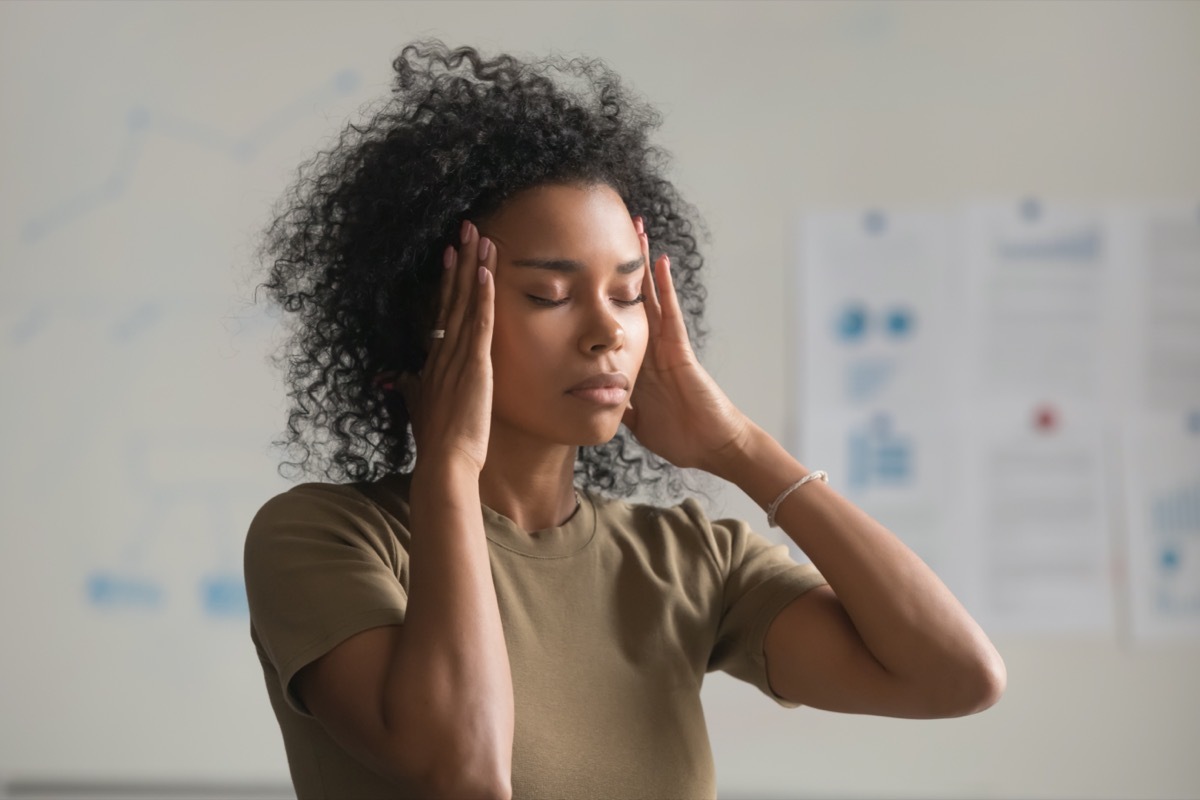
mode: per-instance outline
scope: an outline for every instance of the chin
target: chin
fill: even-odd
[[[583,441],[577,442],[580,447],[593,447],[606,444],[614,438],[619,430],[619,426],[606,433],[608,434],[594,437],[590,437]]]
[[[572,426],[573,430],[569,436],[570,443],[581,447],[592,447],[606,444],[614,438],[620,429],[620,415],[614,415],[616,419],[612,420],[599,418],[592,420],[589,425]]]

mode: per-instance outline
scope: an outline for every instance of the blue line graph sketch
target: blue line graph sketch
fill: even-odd
[[[29,310],[14,324],[10,327],[8,338],[11,344],[18,346],[25,345],[35,338],[49,323],[52,313],[48,304],[40,304]]]
[[[356,71],[348,69],[337,72],[328,83],[297,98],[271,113],[255,128],[243,134],[233,136],[212,128],[198,121],[174,115],[169,112],[141,107],[132,108],[125,117],[127,136],[108,175],[95,186],[84,190],[23,223],[20,239],[27,244],[36,243],[54,231],[121,197],[129,185],[146,146],[147,137],[154,135],[181,140],[226,155],[236,162],[246,162],[257,156],[269,142],[298,121],[312,117],[314,107],[351,94],[361,85],[361,79]]]
[[[40,337],[50,331],[55,323],[69,322],[85,325],[94,336],[118,347],[128,347],[155,335],[157,327],[183,316],[216,320],[227,338],[248,339],[268,334],[280,325],[281,311],[261,300],[254,306],[248,300],[215,295],[175,294],[165,296],[123,299],[117,305],[103,299],[64,296],[30,301],[28,310],[18,311],[12,321],[4,322],[0,312],[0,344],[5,342],[14,349],[36,347]]]
[[[165,590],[159,581],[150,576],[136,574],[131,571],[110,570],[95,570],[87,575],[85,589],[88,602],[95,607],[111,610],[117,609],[126,610],[134,609],[151,610],[158,610],[163,607],[165,599]]]
[[[111,334],[114,340],[119,343],[124,343],[136,338],[152,326],[162,315],[162,302],[147,301],[137,305],[132,311],[124,315],[112,329]]]
[[[176,602],[195,604],[208,617],[242,619],[248,614],[240,561],[240,545],[246,522],[236,510],[262,502],[257,493],[248,494],[246,477],[236,465],[255,461],[254,441],[224,431],[185,430],[129,433],[125,447],[124,464],[132,492],[142,510],[115,555],[115,565],[89,571],[85,578],[85,597],[92,607],[107,611],[159,611]],[[154,550],[176,546],[179,536],[200,536],[208,559],[197,567],[199,576],[191,587],[169,587],[154,571]],[[184,518],[191,526],[181,531],[176,525]]]
[[[887,231],[888,225],[887,214],[880,210],[870,210],[865,213],[863,217],[863,225],[864,229],[868,234],[876,236],[881,236]]]

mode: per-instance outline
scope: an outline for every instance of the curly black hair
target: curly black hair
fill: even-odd
[[[707,333],[702,324],[706,292],[699,278],[703,263],[694,234],[704,224],[664,175],[670,156],[649,142],[649,133],[662,123],[659,113],[623,88],[619,77],[598,59],[550,57],[528,62],[503,53],[487,60],[469,46],[451,50],[436,38],[409,43],[393,61],[394,87],[365,125],[348,123],[333,146],[300,165],[297,179],[274,206],[257,251],[259,262],[272,262],[266,280],[258,286],[286,313],[290,335],[272,361],[285,372],[291,404],[285,436],[274,443],[288,454],[279,469],[283,476],[318,475],[334,482],[374,481],[390,473],[412,471],[416,456],[403,395],[380,385],[380,374],[418,371],[424,366],[427,331],[433,326],[443,249],[458,242],[461,219],[484,220],[513,194],[541,184],[608,185],[621,196],[632,215],[643,216],[652,252],[670,254],[674,282],[694,349],[699,352]],[[581,448],[574,475],[588,487],[623,498],[644,490],[657,497],[676,496],[694,487],[687,474],[638,444],[623,427],[609,443]],[[577,85],[551,80],[550,72],[558,72]]]

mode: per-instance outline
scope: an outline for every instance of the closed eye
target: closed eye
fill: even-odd
[[[539,305],[550,307],[554,307],[562,305],[567,302],[567,298],[560,300],[553,300],[531,295],[526,295],[530,300]]]
[[[570,298],[564,298],[560,300],[553,300],[532,295],[527,295],[531,301],[539,305],[547,307],[557,307],[565,304]],[[628,307],[644,303],[645,299],[644,294],[640,294],[632,300],[623,300],[614,298],[614,302],[622,306]]]

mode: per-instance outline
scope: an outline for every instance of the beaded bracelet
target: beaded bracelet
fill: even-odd
[[[828,481],[828,476],[825,470],[818,470],[809,473],[783,491],[770,505],[767,510],[767,519],[769,527],[773,528],[779,527],[775,519],[775,514],[781,502],[793,491],[804,484],[812,480],[817,479],[827,483]]]

